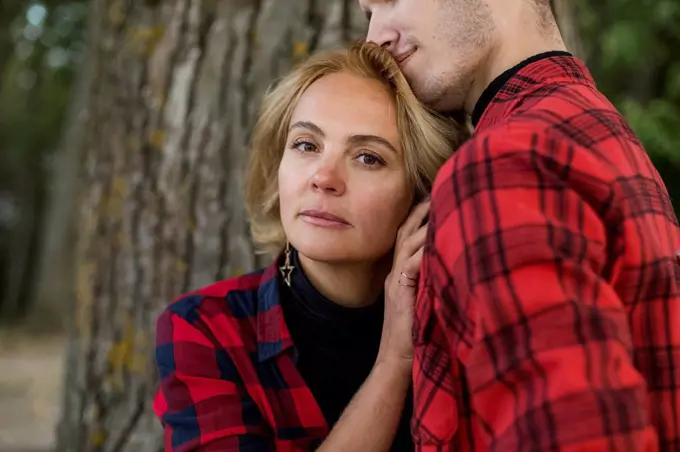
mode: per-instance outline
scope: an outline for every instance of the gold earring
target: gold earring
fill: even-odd
[[[284,281],[290,288],[291,285],[291,277],[292,273],[295,268],[291,263],[291,255],[290,244],[287,240],[285,249],[284,260],[284,265],[279,268]]]

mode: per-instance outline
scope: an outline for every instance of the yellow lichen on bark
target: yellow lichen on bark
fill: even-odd
[[[129,39],[134,45],[137,51],[144,57],[149,57],[153,54],[158,43],[163,36],[166,28],[159,26],[151,26],[149,27],[139,27],[129,30]]]
[[[108,12],[108,19],[112,25],[117,26],[122,24],[125,20],[125,16],[123,6],[123,0],[115,0],[109,5]]]
[[[298,41],[293,44],[292,58],[294,62],[304,59],[308,55],[309,51],[309,46],[308,42],[304,41]]]
[[[151,133],[149,139],[149,143],[153,149],[158,150],[162,149],[163,145],[165,141],[165,134],[164,130],[160,129],[154,129]]]
[[[92,282],[96,267],[94,263],[88,260],[81,260],[77,266],[76,271],[76,325],[79,332],[87,339],[90,335],[91,311],[93,308],[94,302]]]

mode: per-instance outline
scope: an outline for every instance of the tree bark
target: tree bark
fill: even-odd
[[[263,93],[274,79],[287,72],[293,63],[314,50],[336,47],[363,34],[366,21],[352,0],[101,0],[95,19],[98,32],[92,87],[84,120],[82,189],[79,198],[80,212],[76,248],[76,305],[57,451],[162,451],[161,427],[151,413],[151,401],[158,383],[152,361],[154,321],[164,306],[180,293],[251,270],[260,264],[250,240],[241,195],[247,139]]]

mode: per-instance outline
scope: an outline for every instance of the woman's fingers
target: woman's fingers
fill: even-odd
[[[420,249],[424,246],[427,236],[427,224],[417,229],[414,233],[404,240],[401,247],[399,257],[400,260],[407,259],[414,255]]]
[[[398,235],[398,240],[404,241],[420,228],[429,213],[430,201],[428,200],[417,205],[411,212],[409,216],[400,228]]]
[[[413,255],[406,259],[402,265],[398,275],[398,285],[408,287],[415,288],[417,287],[424,247],[419,248]]]
[[[413,255],[406,259],[402,267],[402,276],[412,280],[416,280],[419,276],[421,263],[424,250],[424,247],[421,246]]]
[[[400,229],[398,234],[395,259],[392,275],[397,278],[398,285],[402,286],[415,288],[417,284],[423,252],[423,248],[427,237],[427,225],[423,224],[429,213],[430,201],[428,200],[419,204],[414,208],[409,216]]]

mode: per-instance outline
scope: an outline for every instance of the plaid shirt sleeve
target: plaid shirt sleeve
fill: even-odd
[[[180,300],[164,311],[157,320],[156,339],[156,363],[159,371],[161,382],[154,404],[154,410],[164,426],[165,448],[167,452],[232,452],[248,451],[259,452],[273,450],[266,437],[261,417],[255,403],[246,394],[234,363],[226,347],[220,344],[208,326],[211,319],[191,308],[195,303]],[[227,331],[229,325],[221,325]],[[222,324],[227,320],[221,316]]]
[[[655,432],[650,424],[644,380],[633,364],[631,335],[624,305],[602,275],[617,269],[607,268],[608,231],[599,214],[611,188],[605,180],[587,174],[599,165],[573,144],[547,133],[534,132],[530,127],[506,127],[477,135],[441,169],[433,191],[429,234],[423,266],[424,281],[416,308],[416,358],[414,374],[416,396],[414,435],[435,448],[420,446],[420,450],[446,451],[460,417],[473,417],[475,445],[463,444],[462,450],[652,451],[656,446]],[[462,392],[469,400],[455,400]]]

